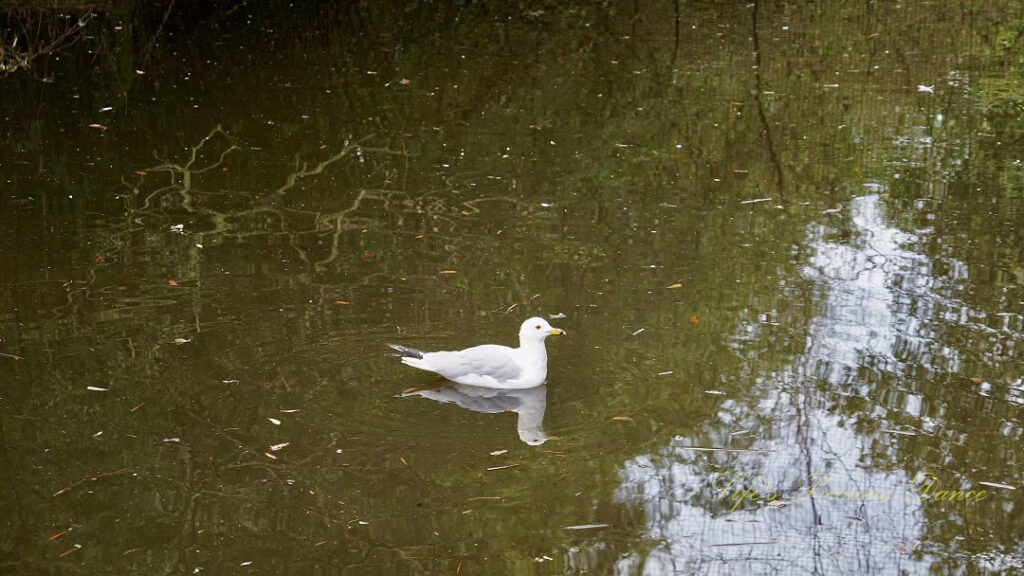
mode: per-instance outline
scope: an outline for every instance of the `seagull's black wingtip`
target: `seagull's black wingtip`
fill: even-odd
[[[422,359],[424,353],[421,351],[416,349],[394,344],[388,344],[389,347],[399,352],[398,356],[403,357],[410,357],[418,359]]]

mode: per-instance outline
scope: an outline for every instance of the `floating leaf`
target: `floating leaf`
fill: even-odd
[[[94,263],[101,263],[105,261],[106,260],[106,256],[101,254],[102,255],[97,255],[94,259]]]
[[[782,500],[773,500],[769,502],[768,501],[767,506],[776,509],[784,507],[788,505],[790,501]]]
[[[172,279],[168,279],[168,285],[173,286],[178,286],[178,282],[176,280]]]
[[[74,544],[73,547],[67,550],[59,555],[60,558],[64,558],[82,548],[82,545],[78,544]]]
[[[696,325],[699,324],[700,320],[698,316],[694,314],[689,320],[692,325]]]
[[[983,382],[983,379],[979,377],[972,377],[971,376],[970,381],[975,384],[979,384]]]

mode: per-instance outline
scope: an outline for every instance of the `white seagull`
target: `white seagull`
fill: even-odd
[[[388,344],[392,348],[399,352],[403,363],[416,368],[436,373],[459,384],[498,389],[523,389],[535,387],[544,383],[547,371],[547,356],[544,341],[550,335],[564,335],[565,331],[551,326],[547,321],[539,317],[533,317],[523,322],[519,332],[520,346],[516,349],[491,343],[457,351],[425,352],[400,345]]]

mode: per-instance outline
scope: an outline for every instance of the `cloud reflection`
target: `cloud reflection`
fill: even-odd
[[[752,447],[772,451],[768,454],[696,453],[687,449],[701,439],[676,437],[668,445],[625,462],[616,499],[644,510],[647,537],[658,544],[626,564],[641,567],[641,574],[736,573],[739,561],[748,569],[799,573],[894,572],[909,574],[929,574],[929,560],[907,553],[926,537],[926,513],[918,493],[922,478],[891,463],[898,449],[890,430],[874,430],[888,420],[887,409],[929,422],[921,413],[921,397],[913,390],[902,390],[903,400],[891,406],[880,404],[863,415],[871,424],[853,423],[833,404],[841,397],[877,398],[884,388],[874,375],[882,373],[900,377],[917,372],[954,372],[963,364],[959,350],[939,337],[941,326],[952,321],[962,326],[981,315],[956,298],[956,282],[966,274],[964,266],[950,265],[948,274],[937,274],[930,259],[914,250],[920,239],[889,224],[881,197],[873,194],[851,200],[845,237],[832,241],[835,231],[822,224],[809,227],[806,242],[814,251],[802,274],[815,282],[820,299],[817,313],[807,327],[807,346],[789,367],[760,366],[772,373],[751,375],[753,381],[771,383],[753,393],[750,407],[726,401],[702,435],[728,445],[729,433],[721,423],[738,421],[742,412],[759,414],[763,424]],[[777,491],[787,504],[778,508],[749,502],[735,510],[714,479],[716,473],[736,477],[745,488],[763,486],[763,492]],[[822,477],[835,492],[891,494],[889,498],[861,502],[802,491],[808,477]]]

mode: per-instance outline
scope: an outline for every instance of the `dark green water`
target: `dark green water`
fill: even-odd
[[[225,7],[201,13],[168,3],[97,14],[58,56],[41,56],[0,76],[0,574],[972,574],[1024,572],[1023,445],[1024,336],[1024,9],[1018,1],[954,3],[655,3],[562,5],[461,4]],[[484,395],[451,389],[402,396],[403,390],[441,383],[388,357],[387,342],[446,350],[487,342],[512,344],[520,322],[532,314],[548,317],[570,337],[548,339],[549,381],[539,390]],[[10,24],[41,16],[9,12],[0,40],[25,47],[31,35]]]

